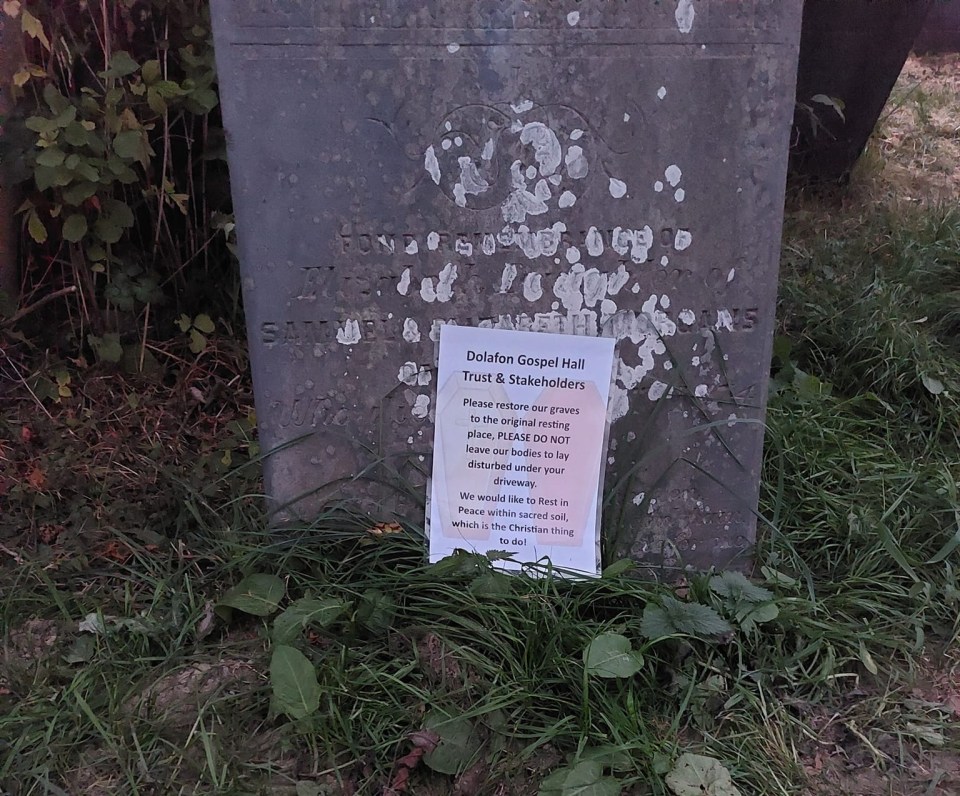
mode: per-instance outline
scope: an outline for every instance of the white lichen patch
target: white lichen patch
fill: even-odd
[[[583,305],[583,296],[582,289],[584,274],[583,265],[577,264],[567,273],[560,274],[556,279],[553,289],[553,293],[560,301],[568,312],[579,312]]]
[[[449,302],[452,298],[453,294],[453,284],[457,277],[457,268],[455,264],[451,263],[447,263],[440,273],[438,279],[436,291],[436,300],[443,303]]]
[[[573,206],[576,202],[576,195],[569,190],[562,193],[558,201],[558,205],[562,210]]]
[[[535,272],[531,272],[524,278],[523,285],[523,295],[526,300],[530,302],[538,301],[543,296],[542,283],[542,275]]]
[[[421,336],[417,321],[411,318],[408,318],[404,320],[402,335],[404,340],[410,343],[415,343],[420,342]]]
[[[708,393],[708,388],[706,384],[701,384],[696,386],[694,393],[696,397],[701,398],[706,397]]]
[[[504,294],[510,291],[517,274],[517,265],[508,262],[504,267],[502,272],[498,289],[499,293]]]
[[[455,249],[458,254],[464,257],[471,257],[473,253],[473,244],[470,242],[462,239],[458,239],[455,244]]]
[[[696,12],[694,5],[694,0],[678,0],[675,15],[678,30],[682,33],[686,34],[691,32],[693,28]]]
[[[580,11],[572,11],[567,14],[566,19],[569,26],[573,27],[579,24],[580,18]]]
[[[685,192],[683,188],[678,188],[675,192],[674,197],[676,202],[681,203],[685,200]]]
[[[680,322],[687,326],[693,326],[696,321],[696,314],[690,309],[682,309],[678,315]]]
[[[657,95],[658,99],[663,100],[667,94],[667,90],[665,86],[661,86],[657,91]]]
[[[493,235],[488,233],[483,236],[480,247],[483,254],[487,256],[492,256],[496,251],[496,241]]]
[[[455,203],[461,207],[466,207],[466,195],[480,195],[489,189],[490,185],[482,176],[472,158],[467,156],[458,158],[460,169],[460,177],[454,187]]]
[[[735,278],[736,270],[735,268],[731,268],[728,273],[726,280],[727,283],[731,283]]]
[[[527,180],[520,161],[516,159],[511,167],[511,179],[512,189],[510,194],[503,204],[501,210],[504,221],[508,223],[519,223],[524,221],[528,215],[541,215],[549,211],[546,202],[552,195],[549,185],[545,179],[537,182],[533,192],[528,189]]]
[[[427,395],[417,395],[412,411],[413,416],[419,419],[426,419],[429,413],[430,397]]]
[[[588,231],[585,240],[588,254],[593,257],[597,257],[603,254],[604,248],[604,243],[602,235],[595,226],[591,226]]]
[[[616,272],[608,276],[607,283],[607,291],[609,295],[616,295],[627,283],[630,277],[624,265],[620,264]]]
[[[580,251],[577,247],[571,246],[566,251],[565,255],[566,259],[569,264],[575,264],[580,261],[581,257]]]
[[[595,268],[584,271],[582,284],[584,304],[589,307],[594,307],[598,301],[603,299],[607,291],[607,285],[608,277]]]
[[[659,400],[667,392],[668,385],[658,380],[653,382],[648,391],[647,396],[649,400],[654,402]]]
[[[670,185],[675,188],[679,183],[682,177],[682,171],[676,164],[668,166],[664,173],[665,178]]]
[[[618,199],[623,197],[626,195],[627,189],[626,183],[620,179],[611,177],[608,186],[610,194],[613,198]]]
[[[460,49],[460,44],[456,43],[449,43],[446,47],[447,51],[452,54],[457,53]]]
[[[407,294],[410,284],[411,279],[410,272],[410,268],[405,268],[397,285],[397,289],[398,293],[405,296]]]
[[[554,131],[541,122],[533,122],[525,125],[520,135],[520,141],[524,144],[532,144],[534,148],[535,158],[539,166],[539,174],[545,177],[554,173],[560,165],[562,157],[560,143]]]
[[[717,321],[715,327],[718,331],[722,329],[729,331],[734,331],[733,319],[731,313],[728,309],[719,309],[717,312]]]
[[[577,145],[572,145],[568,149],[564,157],[564,161],[568,176],[574,179],[582,179],[586,177],[589,172],[589,165],[581,147]]]
[[[412,239],[406,246],[404,250],[406,254],[410,255],[414,255],[418,254],[419,250],[419,245],[416,239]]]
[[[426,241],[428,250],[432,251],[436,251],[438,249],[440,240],[439,233],[432,231],[428,233]]]
[[[637,506],[641,505],[645,499],[646,495],[645,492],[641,491],[634,496],[632,500],[633,504]]]
[[[398,381],[411,386],[428,386],[432,379],[432,375],[429,370],[414,363],[408,361],[401,366],[398,375]]]
[[[654,184],[654,188],[655,192],[659,193],[663,191],[665,186],[662,181],[657,180]]]
[[[439,185],[441,178],[440,166],[433,146],[432,145],[425,151],[424,164],[425,169],[431,177],[435,184]]]
[[[675,250],[680,251],[686,250],[692,243],[692,234],[687,230],[680,229],[676,233],[674,244]]]
[[[534,107],[533,101],[528,99],[524,99],[515,104],[511,104],[511,108],[515,113],[520,114],[524,113],[530,110]]]
[[[361,335],[359,321],[354,319],[348,319],[341,328],[338,329],[336,337],[338,343],[345,345],[352,345],[358,343],[361,339]]]
[[[427,303],[432,303],[437,300],[437,294],[434,285],[434,281],[432,277],[424,277],[421,282],[420,295],[422,300]]]

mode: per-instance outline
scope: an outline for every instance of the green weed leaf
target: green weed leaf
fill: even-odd
[[[659,605],[651,603],[646,606],[641,623],[641,633],[647,638],[653,640],[676,635],[709,636],[721,635],[733,632],[733,627],[711,607],[697,603],[685,603],[665,595]]]
[[[584,651],[584,664],[587,674],[605,678],[625,678],[633,676],[643,667],[643,655],[632,649],[629,639],[619,634],[605,633],[593,639]]]
[[[87,233],[88,227],[86,218],[82,214],[76,213],[69,216],[64,223],[62,230],[63,237],[68,241],[76,243],[80,241]]]
[[[273,631],[273,641],[278,644],[285,644],[294,640],[307,627],[311,625],[322,627],[328,626],[342,614],[346,608],[346,604],[341,600],[330,598],[323,599],[307,598],[301,598],[293,603],[274,620]]]
[[[539,796],[619,796],[622,789],[618,779],[603,776],[603,769],[600,762],[592,760],[584,760],[572,766],[559,769],[544,780],[539,790]]]
[[[113,148],[117,155],[128,160],[140,160],[143,153],[143,133],[138,130],[127,130],[118,133],[113,142]]]
[[[28,218],[28,231],[32,239],[39,244],[43,244],[47,239],[47,232],[45,227],[36,211],[31,211]]]
[[[113,77],[124,77],[134,73],[140,68],[138,63],[125,51],[120,50],[115,52],[112,56],[109,63],[109,68],[106,74]]]
[[[425,717],[424,722],[425,728],[437,734],[440,740],[436,747],[425,754],[423,760],[431,769],[439,773],[454,775],[466,767],[480,748],[480,740],[471,721],[463,716],[453,717],[441,710],[434,710]]]
[[[209,315],[205,314],[198,314],[193,321],[193,326],[203,333],[208,334],[212,333],[215,329],[215,325]]]
[[[731,571],[712,577],[710,581],[710,589],[719,596],[736,600],[757,603],[764,603],[774,599],[774,594],[769,590],[753,583],[740,572]]]
[[[728,770],[717,759],[690,753],[686,753],[681,756],[665,779],[667,785],[676,796],[741,796],[740,792],[734,785]]]
[[[305,718],[315,712],[319,707],[320,689],[313,664],[298,650],[290,646],[278,645],[273,652],[270,667],[270,675],[273,692],[273,706],[276,711],[281,712],[296,720]]]
[[[607,566],[602,572],[601,578],[611,579],[615,579],[632,570],[635,568],[635,562],[630,559],[622,559]]]
[[[218,609],[222,607],[231,608],[256,616],[268,616],[276,611],[285,593],[285,586],[281,578],[275,575],[260,573],[256,573],[248,576],[233,588],[227,591],[218,603]]]
[[[114,333],[106,333],[101,337],[94,335],[88,335],[88,341],[99,361],[103,362],[116,363],[120,362],[123,355],[123,350],[118,334]]]

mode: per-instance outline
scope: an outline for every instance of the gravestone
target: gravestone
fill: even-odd
[[[261,446],[274,452],[265,463],[265,481],[278,521],[310,517],[329,504],[381,518],[422,519],[434,418],[436,345],[441,324],[612,337],[618,341],[616,375],[611,391],[604,522],[610,543],[637,560],[702,567],[734,563],[754,540],[766,386],[771,348],[786,163],[800,25],[800,0],[475,0],[212,0],[218,66],[228,143]]]

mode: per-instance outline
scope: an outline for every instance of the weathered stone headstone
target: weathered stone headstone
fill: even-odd
[[[441,323],[615,337],[619,341],[617,378],[612,390],[605,524],[611,541],[639,560],[723,567],[745,552],[754,538],[764,405],[773,324],[784,183],[800,23],[800,0],[475,0],[213,0],[213,14],[243,271],[244,291],[262,447],[279,448],[266,462],[266,485],[279,517],[310,516],[329,500],[384,516],[421,517],[434,413],[436,339]]]

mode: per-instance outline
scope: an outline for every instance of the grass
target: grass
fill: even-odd
[[[667,775],[691,751],[719,759],[742,794],[944,794],[957,792],[960,602],[956,573],[960,548],[960,335],[960,213],[948,206],[883,202],[835,210],[798,202],[788,218],[782,269],[780,325],[769,413],[754,591],[704,573],[672,586],[643,582],[616,568],[594,582],[497,574],[488,560],[467,555],[428,567],[418,533],[372,534],[364,517],[329,516],[285,534],[267,531],[259,509],[247,402],[230,381],[241,367],[233,346],[212,344],[172,386],[74,375],[71,413],[44,397],[45,415],[25,388],[55,390],[61,362],[32,367],[6,357],[0,365],[23,388],[0,420],[0,487],[6,506],[0,525],[5,584],[0,593],[0,790],[16,796],[43,794],[486,794],[531,796],[560,771],[596,773],[593,793],[668,794]],[[276,655],[291,646],[307,659],[318,707],[293,720],[278,709]],[[214,610],[230,589],[252,573],[278,577],[283,596],[262,615]],[[599,677],[585,664],[584,651],[611,635],[624,637],[644,664],[630,677]],[[303,600],[325,600],[325,617],[282,637],[278,615]],[[446,759],[426,751],[439,736]],[[191,386],[218,402],[190,400]]]

